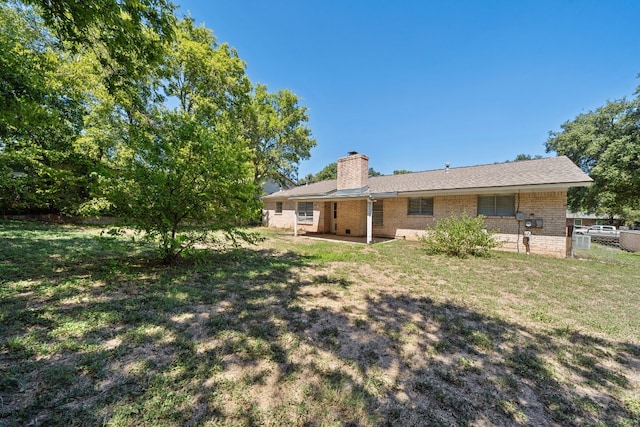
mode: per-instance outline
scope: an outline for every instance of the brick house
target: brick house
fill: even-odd
[[[502,249],[524,252],[522,237],[525,230],[531,233],[529,249],[534,253],[566,257],[570,242],[567,238],[566,216],[568,187],[591,185],[592,180],[566,156],[486,165],[443,169],[397,175],[368,177],[368,156],[351,151],[348,156],[338,159],[338,172],[337,179],[313,183],[279,191],[264,197],[264,223],[267,227],[293,229],[296,236],[300,233],[320,233],[366,237],[368,243],[372,242],[374,237],[417,239],[439,219],[465,211],[471,215],[484,214],[486,227],[496,233],[496,238],[503,242]]]

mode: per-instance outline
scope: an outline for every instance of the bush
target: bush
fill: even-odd
[[[431,254],[445,254],[463,258],[470,254],[476,256],[489,256],[489,250],[494,248],[499,244],[493,237],[493,233],[486,230],[484,224],[484,216],[471,217],[465,212],[458,216],[454,215],[437,221],[435,227],[428,227],[426,235],[421,238],[427,252]]]

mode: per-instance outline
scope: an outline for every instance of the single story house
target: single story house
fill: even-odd
[[[374,236],[410,239],[417,239],[440,219],[455,214],[484,215],[487,229],[494,231],[506,250],[524,251],[522,236],[526,230],[530,235],[528,249],[532,253],[566,257],[570,243],[566,225],[567,191],[570,187],[591,185],[592,180],[566,156],[477,166],[450,168],[387,176],[368,177],[368,156],[351,151],[348,156],[338,159],[337,179],[307,184],[279,191],[264,197],[264,223],[267,227],[290,229],[297,235],[302,232],[366,237],[368,243],[372,242]]]
[[[567,219],[567,226],[573,227],[574,229],[583,227],[587,227],[595,225],[609,225],[613,223],[615,225],[619,225],[619,221],[617,218],[613,218],[608,215],[604,214],[600,214],[580,212],[573,212],[568,210],[566,215]]]

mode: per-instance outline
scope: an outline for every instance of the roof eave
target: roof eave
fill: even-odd
[[[316,200],[335,201],[348,199],[353,200],[362,200],[373,199],[390,198],[397,197],[399,193],[395,192],[379,192],[375,193],[371,192],[365,192],[367,193],[351,194],[335,194],[308,196],[300,196],[290,197],[289,200]]]
[[[504,193],[508,192],[529,191],[537,191],[535,192],[554,190],[565,190],[572,187],[583,187],[591,185],[592,182],[581,181],[577,182],[558,183],[546,184],[534,184],[503,186],[477,187],[458,188],[452,189],[417,190],[413,191],[404,191],[398,192],[398,196],[442,195],[472,194]]]
[[[592,185],[592,181],[578,181],[574,182],[537,184],[514,185],[508,186],[472,187],[448,189],[419,190],[409,191],[379,192],[371,192],[344,194],[336,194],[335,191],[323,194],[312,194],[293,196],[278,196],[275,194],[263,197],[272,200],[280,199],[287,200],[323,200],[327,201],[344,200],[363,200],[375,198],[413,197],[420,196],[478,194],[501,193],[525,191],[533,191],[537,192],[555,190],[566,190],[572,187],[584,187]]]

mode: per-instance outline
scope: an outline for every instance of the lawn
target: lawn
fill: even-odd
[[[223,252],[199,250],[177,265],[167,267],[154,261],[152,248],[136,246],[123,237],[110,236],[95,228],[0,221],[0,425],[172,425],[234,426],[371,425],[640,425],[640,255],[622,254],[594,260],[559,259],[495,252],[492,257],[459,259],[426,255],[417,243],[397,241],[367,246],[302,238],[261,230],[266,239],[257,245]]]

